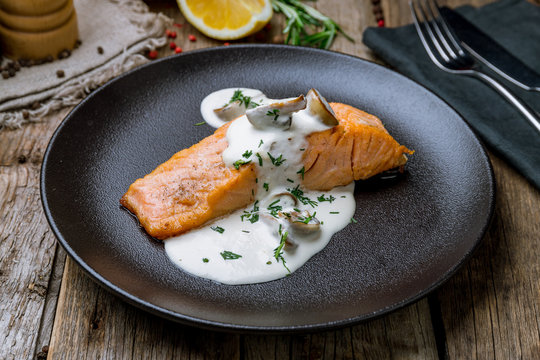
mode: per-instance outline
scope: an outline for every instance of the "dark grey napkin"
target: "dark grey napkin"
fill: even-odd
[[[455,108],[490,148],[504,158],[540,190],[540,136],[521,114],[492,89],[478,80],[463,76],[451,75],[437,68],[429,59],[412,24],[397,28],[368,28],[363,34],[363,42],[383,60],[398,71],[426,86]],[[540,7],[523,0],[503,0],[478,8],[467,6],[455,9],[461,14],[534,70],[540,73]],[[528,92],[501,80],[506,85],[519,97],[537,111],[540,111],[540,93]]]

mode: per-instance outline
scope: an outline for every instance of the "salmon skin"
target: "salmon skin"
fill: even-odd
[[[226,133],[230,122],[215,130],[214,134],[187,149],[180,151],[143,178],[136,180],[129,188],[119,202],[138,217],[141,225],[149,235],[158,239],[164,239],[181,234],[189,230],[200,226],[213,219],[247,206],[254,201],[256,190],[256,169],[253,163],[242,166],[237,169],[227,167],[222,160],[222,153],[227,147]],[[407,160],[405,155],[414,153],[395,141],[388,133],[378,118],[348,105],[337,103],[330,103],[340,124],[327,130],[310,134],[307,138],[308,145],[303,155],[304,175],[303,186],[313,190],[325,191],[337,186],[348,184],[355,180],[366,179],[381,172],[404,165]]]

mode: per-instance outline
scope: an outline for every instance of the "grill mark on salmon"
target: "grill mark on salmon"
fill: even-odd
[[[237,170],[233,168],[227,168],[222,159],[222,153],[228,146],[225,136],[230,122],[216,130],[214,134],[187,149],[180,151],[143,178],[135,181],[120,200],[120,204],[136,215],[146,232],[157,239],[164,239],[175,236],[202,225],[210,220],[247,206],[253,202],[256,189],[256,168],[253,163],[242,166]],[[337,103],[330,103],[340,124],[325,131],[313,133],[307,136],[308,145],[302,156],[305,171],[302,185],[310,189],[325,191],[337,186],[348,184],[355,180],[366,179],[385,170],[404,165],[407,160],[405,154],[413,154],[410,150],[396,142],[388,133],[378,118],[348,105]]]

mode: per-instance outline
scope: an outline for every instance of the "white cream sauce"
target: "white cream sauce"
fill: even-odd
[[[346,226],[354,215],[356,206],[353,194],[354,183],[324,192],[312,191],[302,187],[302,152],[307,146],[306,135],[329,128],[305,110],[293,113],[291,129],[268,128],[263,130],[254,128],[244,115],[233,122],[227,132],[228,147],[222,155],[226,166],[233,167],[238,160],[256,163],[258,176],[257,183],[256,202],[245,208],[220,218],[205,226],[165,241],[165,250],[172,261],[187,272],[226,284],[244,284],[264,282],[281,278],[295,271],[327,245],[333,235]],[[238,88],[218,90],[207,96],[201,104],[201,113],[208,124],[218,127],[224,123],[212,111],[227,103]],[[298,230],[307,227],[297,222],[292,224],[283,214],[296,214],[298,209],[302,214],[301,220],[308,218],[306,210],[321,223],[317,230],[309,232]],[[273,102],[257,90],[240,88],[244,94],[261,105]],[[304,192],[298,197],[306,203],[294,199],[292,195],[279,195],[297,193],[296,189]],[[285,236],[289,243],[279,249]]]

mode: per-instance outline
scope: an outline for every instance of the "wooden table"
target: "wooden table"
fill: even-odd
[[[497,194],[494,218],[482,244],[467,264],[444,285],[424,299],[379,319],[333,331],[289,336],[244,335],[207,331],[181,325],[153,316],[123,302],[90,280],[65,253],[56,241],[44,217],[39,197],[39,173],[44,151],[53,132],[69,109],[17,130],[0,131],[0,359],[46,358],[87,359],[189,359],[280,359],[293,358],[326,359],[444,358],[457,359],[539,359],[540,352],[540,192],[498,157],[490,153],[497,182]],[[351,43],[340,36],[331,49],[378,61],[360,40],[365,27],[375,25],[371,0],[319,0],[316,6],[337,21],[357,42]],[[411,22],[407,1],[381,0],[387,26],[398,26]],[[205,37],[186,24],[178,33],[177,43],[187,50],[223,44]],[[165,13],[180,23],[185,23],[174,2],[149,2],[151,8]],[[263,37],[253,36],[248,41],[282,41],[279,32],[284,21],[275,15],[270,33]],[[448,0],[448,6],[462,5],[465,0]],[[173,52],[167,48],[160,50],[160,56],[168,56]],[[492,0],[467,1],[478,6]],[[197,42],[188,41],[187,34],[196,34]]]

